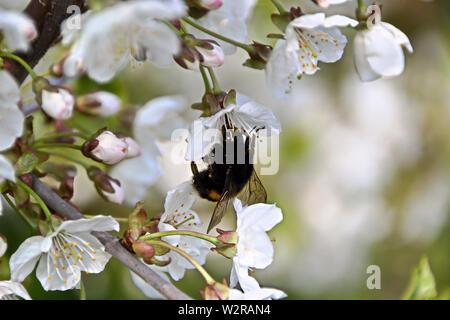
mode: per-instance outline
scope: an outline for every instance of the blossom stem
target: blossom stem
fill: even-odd
[[[81,150],[81,146],[67,143],[40,143],[36,144],[33,144],[32,147],[36,149],[47,148],[68,148],[77,150]]]
[[[11,53],[5,52],[0,52],[0,57],[8,58],[14,60],[23,66],[30,75],[33,80],[37,78],[38,78],[38,76],[30,66],[30,65],[21,58]]]
[[[205,71],[205,69],[201,64],[200,67],[200,71],[204,84],[205,87],[205,91],[208,93],[212,93],[211,84],[210,86],[209,80]]]
[[[254,52],[254,48],[249,45],[234,40],[221,35],[210,30],[198,24],[190,19],[185,17],[185,18],[181,19],[195,28],[216,38],[231,44],[242,49],[246,50],[249,54],[253,54]]]
[[[42,209],[49,223],[50,221],[51,222],[51,213],[44,201],[35,193],[33,189],[29,187],[29,186],[19,179],[16,179],[16,184],[22,188],[35,199]],[[52,224],[50,223],[50,227]]]
[[[217,246],[218,245],[222,244],[222,242],[215,237],[204,234],[197,232],[185,230],[174,230],[170,231],[158,232],[145,235],[139,238],[139,240],[149,240],[156,239],[167,236],[181,235],[195,237],[209,242]]]
[[[276,0],[271,0],[272,4],[276,7],[280,14],[283,14],[287,12],[281,4]]]
[[[24,221],[30,228],[33,231],[35,231],[37,227],[37,226],[25,213],[20,210],[6,194],[3,194],[3,196],[5,200],[9,205]]]
[[[82,280],[80,280],[80,300],[86,300],[86,292],[84,284]]]
[[[62,132],[64,133],[59,133],[46,136],[43,137],[35,140],[34,143],[36,144],[40,142],[44,142],[44,141],[56,139],[66,137],[79,137],[86,140],[89,140],[90,138],[89,136],[79,132]]]
[[[358,0],[358,7],[356,10],[356,15],[358,20],[360,21],[364,21],[367,19],[366,14],[366,6],[364,2],[364,0]]]
[[[213,92],[214,94],[218,94],[222,92],[221,87],[220,89],[219,83],[216,77],[212,67],[207,67],[209,73],[212,81],[213,87]]]
[[[145,242],[151,245],[157,245],[165,247],[176,252],[182,256],[190,262],[199,272],[203,277],[207,283],[207,284],[211,285],[215,283],[216,282],[202,266],[194,259],[188,254],[182,250],[166,242],[159,240],[146,240]]]
[[[47,154],[52,156],[56,156],[67,160],[78,164],[86,169],[87,169],[91,166],[90,165],[82,161],[75,158],[71,158],[69,155],[56,152],[52,151],[38,150],[39,153],[42,153]]]

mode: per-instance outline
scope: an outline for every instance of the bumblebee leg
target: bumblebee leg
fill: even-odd
[[[195,162],[193,161],[191,161],[191,170],[194,176],[197,176],[199,173],[198,168]]]

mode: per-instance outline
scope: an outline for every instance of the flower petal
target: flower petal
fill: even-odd
[[[267,85],[276,99],[283,99],[288,97],[293,87],[293,83],[296,79],[297,75],[301,73],[300,64],[296,51],[288,51],[286,48],[286,40],[279,40],[276,44],[273,50],[266,66],[266,79]]]
[[[375,72],[372,68],[370,64],[367,59],[366,49],[366,45],[364,37],[364,33],[357,33],[354,39],[354,62],[356,70],[362,82],[363,81],[372,81],[380,78],[382,76]]]
[[[402,50],[396,39],[391,32],[379,25],[376,25],[367,31],[362,31],[363,33],[365,44],[365,52],[366,58],[373,71],[383,76],[390,77],[400,75],[404,69],[404,55]]]
[[[89,231],[119,231],[119,224],[114,218],[110,216],[105,216],[99,215],[89,219],[85,219],[71,220],[65,221],[57,228],[56,232],[64,231],[68,233],[77,233]]]
[[[403,47],[405,47],[411,54],[413,51],[413,49],[407,35],[397,28],[390,24],[385,22],[381,22],[381,25],[385,28],[391,32],[397,41],[397,43]]]
[[[289,25],[290,27],[305,28],[310,29],[315,28],[324,24],[325,20],[325,14],[323,13],[317,13],[315,14],[309,14],[303,15],[291,21]]]
[[[152,299],[167,299],[146,282],[140,277],[134,273],[135,272],[130,271],[130,275],[133,282],[136,286],[139,289],[148,297]],[[155,272],[162,278],[167,281],[170,282],[170,280],[166,273],[160,270],[160,268],[156,266],[147,266]]]
[[[254,101],[251,101],[242,105],[238,106],[234,109],[235,113],[232,118],[239,124],[238,126],[243,129],[248,133],[253,132],[253,134],[256,134],[255,129],[258,128],[259,129],[264,128],[268,130],[268,133],[279,134],[281,133],[281,126],[279,122],[274,115],[270,109]]]
[[[82,271],[89,273],[94,273],[94,274],[102,272],[112,256],[106,252],[104,247],[100,241],[94,236],[87,232],[81,232],[83,233],[71,234],[65,234],[65,237],[69,243],[76,243],[76,246],[72,247],[76,255],[77,253],[76,261],[78,268]]]
[[[0,150],[4,150],[11,147],[15,140],[22,135],[24,118],[23,114],[17,105],[20,99],[20,94],[18,86],[15,80],[8,72],[0,70],[0,83],[2,84],[0,88]]]
[[[355,27],[360,23],[358,21],[342,15],[331,15],[333,16],[326,17],[324,21],[323,26],[327,28],[335,26],[338,27],[344,27],[348,26]]]
[[[0,30],[4,37],[7,46],[9,50],[16,51],[14,50],[27,51],[29,48],[29,42],[34,39],[37,35],[37,31],[32,20],[27,16],[21,13],[13,11],[5,10],[0,10]]]
[[[274,204],[265,204],[260,203],[245,207],[242,211],[237,211],[238,221],[238,228],[244,228],[251,227],[258,228],[264,231],[267,231],[271,229],[276,225],[282,221],[283,217],[281,209]]]
[[[13,295],[14,296],[18,296],[26,300],[31,300],[31,298],[26,290],[21,283],[13,281],[0,281],[0,299],[1,301],[4,297]]]
[[[34,269],[35,265],[42,253],[41,247],[43,242],[45,238],[41,236],[34,236],[27,239],[21,244],[17,250],[11,257],[10,261],[11,279],[14,281],[22,282]]]
[[[15,181],[15,175],[14,168],[10,162],[2,155],[0,155],[0,181],[4,180],[2,179],[7,179],[11,181]]]
[[[52,250],[48,253],[43,254],[40,260],[36,271],[36,275],[45,291],[54,290],[58,290],[62,291],[74,288],[80,282],[80,271],[78,267],[72,265],[63,254],[59,261],[56,261],[55,256],[55,252]],[[55,263],[59,262],[59,264]]]

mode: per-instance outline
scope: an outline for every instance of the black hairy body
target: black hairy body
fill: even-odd
[[[248,185],[246,197],[244,197],[243,201],[245,205],[266,201],[266,193],[254,170],[253,161],[253,153],[254,149],[251,137],[235,130],[226,130],[224,125],[222,129],[222,143],[217,143],[208,158],[203,160],[208,163],[208,167],[200,173],[195,162],[190,163],[193,174],[193,185],[201,197],[211,201],[218,202],[215,209],[210,223],[207,231],[219,223],[225,214],[231,200],[241,194],[244,189]]]

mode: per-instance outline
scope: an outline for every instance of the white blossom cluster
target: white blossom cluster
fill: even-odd
[[[256,0],[193,1],[207,12],[190,24],[188,18],[188,3],[182,0],[133,0],[115,3],[100,10],[88,11],[81,16],[81,28],[74,29],[69,17],[61,26],[62,43],[69,52],[59,63],[61,81],[75,80],[84,74],[98,83],[108,83],[130,63],[149,61],[159,66],[167,65],[174,60],[186,69],[202,71],[223,65],[226,55],[234,54],[238,48],[257,48],[245,44],[248,36],[247,21],[251,16]],[[133,204],[143,199],[162,173],[158,160],[161,155],[160,142],[169,141],[175,129],[190,127],[186,160],[196,161],[211,153],[212,141],[195,133],[214,128],[218,132],[229,121],[252,138],[258,135],[256,128],[265,128],[271,134],[281,134],[281,125],[271,109],[238,92],[235,100],[214,114],[203,116],[189,124],[182,115],[188,104],[182,95],[163,96],[151,100],[136,112],[132,121],[130,135],[125,136],[101,129],[97,134],[90,136],[80,148],[84,156],[105,166],[114,165],[108,175],[99,169],[88,168],[89,176],[100,194],[109,202]],[[384,77],[398,76],[403,72],[405,63],[403,47],[412,52],[412,47],[407,36],[391,24],[380,21],[370,25],[343,15],[327,15],[322,12],[291,17],[264,63],[267,86],[275,98],[286,98],[301,75],[314,75],[323,63],[334,63],[341,59],[348,41],[340,29],[347,28],[354,31],[354,59],[357,73],[362,81],[371,81]],[[31,298],[21,284],[36,267],[36,275],[45,290],[67,290],[80,287],[81,273],[101,273],[111,257],[97,238],[92,235],[92,231],[119,231],[119,223],[111,216],[98,215],[93,218],[62,222],[48,217],[48,229],[25,240],[10,257],[11,280],[0,282],[0,298]],[[282,290],[262,287],[248,272],[267,268],[274,260],[274,246],[268,232],[283,220],[282,210],[275,204],[260,203],[246,206],[238,199],[234,199],[237,241],[229,278],[228,299],[280,299],[287,296]],[[117,116],[121,110],[121,101],[117,95],[102,90],[77,97],[68,86],[58,85],[31,72],[36,101],[45,115],[56,127],[71,121],[78,112],[102,118]],[[25,117],[20,108],[23,104],[19,86],[6,67],[0,66],[0,153],[0,183],[17,181],[11,150],[23,135]],[[182,231],[202,232],[203,224],[193,207],[198,197],[192,183],[187,181],[167,193],[163,213],[157,225],[158,232]],[[24,7],[17,1],[0,0],[0,30],[3,41],[0,45],[0,56],[3,62],[14,52],[26,52],[38,34],[33,21],[16,9]],[[189,235],[171,235],[161,239],[192,257],[199,265],[204,265],[213,248],[203,240]],[[166,266],[148,265],[165,280],[178,281],[184,277],[186,269],[194,269],[195,265],[172,249],[157,259],[169,262]],[[133,282],[150,298],[163,298],[161,294],[132,272]],[[331,171],[342,171],[353,165],[334,158],[338,163],[327,163]],[[316,0],[322,8],[343,3],[350,0]],[[346,134],[342,128],[333,128],[330,139]],[[382,157],[386,155],[378,150],[364,150],[369,156]],[[0,255],[6,252],[6,242],[0,236]],[[318,196],[307,192],[304,206],[308,207],[308,197]],[[35,142],[36,150],[46,145]]]

